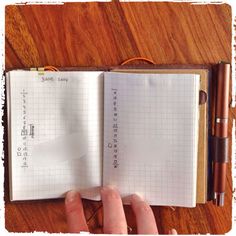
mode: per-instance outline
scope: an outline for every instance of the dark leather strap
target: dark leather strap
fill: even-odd
[[[223,163],[228,162],[228,138],[225,138],[213,137],[213,161]]]

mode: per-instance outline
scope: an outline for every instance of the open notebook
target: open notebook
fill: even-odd
[[[117,187],[123,197],[127,197],[134,193],[139,193],[152,205],[166,205],[192,207],[196,205],[197,150],[198,144],[199,90],[200,76],[196,74],[154,74],[93,71],[61,72],[12,71],[7,73],[8,117],[9,134],[10,192],[11,200],[41,199],[62,197],[69,190],[76,189],[81,192],[82,197],[95,200],[100,200],[99,187],[105,185],[112,185]]]

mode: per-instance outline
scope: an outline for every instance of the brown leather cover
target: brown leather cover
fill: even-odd
[[[170,69],[173,70],[172,73],[181,73],[185,70],[186,73],[195,73],[200,74],[201,79],[200,84],[200,89],[203,91],[199,93],[200,98],[199,103],[200,103],[199,132],[198,157],[198,165],[197,188],[197,203],[205,203],[207,200],[206,194],[207,182],[211,184],[211,181],[208,182],[207,177],[207,169],[209,168],[208,161],[208,132],[212,129],[209,129],[208,123],[211,119],[209,111],[209,105],[211,102],[209,98],[209,88],[211,77],[212,65],[196,65],[188,64],[190,65],[166,64],[161,65],[139,64],[130,64],[128,65],[109,66],[99,67],[89,67],[85,66],[71,67],[57,67],[59,71],[110,71],[142,69],[147,70],[157,70],[160,72],[165,73],[170,72]],[[29,70],[32,68],[21,68],[25,70]]]
[[[202,65],[190,64],[186,65],[176,64],[164,64],[160,65],[144,64],[131,64],[127,65],[119,65],[113,66],[115,65],[105,66],[86,66],[66,67],[57,67],[59,71],[109,71],[119,69],[194,69],[206,69],[210,71],[211,71],[212,65],[210,64]],[[33,68],[16,68],[14,69],[30,70]],[[4,71],[6,72],[10,71],[8,70]],[[43,68],[43,67],[44,66],[40,67]]]

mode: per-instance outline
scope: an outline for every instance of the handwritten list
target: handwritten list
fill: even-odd
[[[98,191],[83,192],[83,189],[92,188],[96,188],[101,185],[102,175],[101,176],[102,132],[102,97],[103,79],[100,72],[34,72],[14,71],[10,73],[10,92],[11,96],[10,100],[11,148],[11,164],[12,168],[11,181],[11,196],[13,200],[49,198],[60,197],[67,191],[74,189],[82,190],[82,194],[93,199],[98,197]]]

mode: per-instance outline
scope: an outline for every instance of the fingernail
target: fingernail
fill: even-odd
[[[176,235],[177,235],[177,231],[175,229],[171,229],[170,231],[169,229],[169,234]]]
[[[131,196],[131,200],[138,201],[144,201],[144,199],[141,194],[137,193],[136,193]]]
[[[106,186],[102,188],[101,191],[101,196],[104,201],[104,199],[108,200],[115,199],[120,199],[120,195],[119,192],[116,187],[112,186]]]
[[[117,189],[113,186],[110,185],[102,187],[101,192],[104,192],[110,190],[115,190]]]
[[[66,197],[65,202],[68,203],[75,201],[77,199],[79,195],[77,191],[71,190],[73,191],[69,191],[66,195]]]

